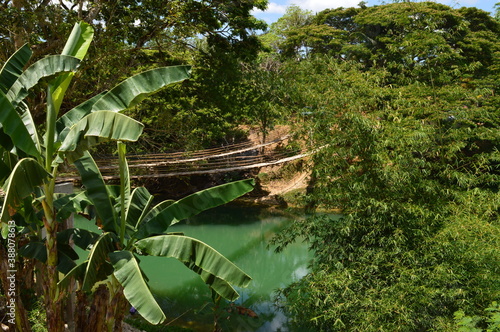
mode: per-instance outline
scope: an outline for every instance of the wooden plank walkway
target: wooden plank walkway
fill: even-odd
[[[280,143],[286,142],[289,136],[285,136],[267,143],[255,145],[247,143],[230,145],[222,147],[190,152],[180,152],[160,154],[140,155],[131,155],[127,156],[130,172],[131,179],[157,178],[221,173],[246,170],[285,163],[305,157],[310,153],[282,146],[278,147]],[[97,163],[105,180],[119,179],[118,160],[116,156],[96,157]],[[76,170],[70,169],[66,176],[58,178],[58,182],[71,181],[75,182],[79,180]]]

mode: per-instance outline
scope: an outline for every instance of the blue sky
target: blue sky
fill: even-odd
[[[356,7],[361,0],[269,0],[269,4],[268,8],[265,12],[259,11],[254,11],[253,13],[256,17],[264,20],[268,23],[271,23],[275,21],[284,14],[287,6],[294,4],[299,6],[304,9],[310,10],[315,13],[327,8],[348,7]],[[500,0],[437,0],[436,2],[442,3],[454,8],[467,7],[476,7],[492,13],[493,15],[495,3],[500,2]],[[364,0],[369,4],[367,6],[380,5],[382,1],[376,0]],[[387,3],[392,2],[388,0]]]

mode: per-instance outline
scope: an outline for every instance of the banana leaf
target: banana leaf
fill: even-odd
[[[81,286],[85,273],[88,264],[88,260],[85,261],[77,265],[72,269],[68,272],[65,275],[58,283],[58,287],[65,288],[68,286],[72,278],[80,282],[80,286]]]
[[[129,204],[126,210],[126,221],[128,229],[131,230],[136,231],[137,226],[148,212],[151,204],[154,198],[145,187],[138,187],[133,190]]]
[[[156,236],[140,240],[135,243],[135,247],[145,254],[164,257],[173,257],[184,263],[188,267],[195,272],[199,274],[208,285],[221,296],[229,300],[233,301],[239,297],[238,293],[233,289],[232,285],[240,287],[246,287],[252,279],[230,261],[217,251],[208,245],[196,239],[189,237],[169,234]]]
[[[123,293],[129,302],[146,320],[155,325],[162,323],[166,318],[162,310],[153,296],[144,278],[143,274],[135,257],[130,251],[117,251],[109,254],[109,257],[114,268],[114,275],[123,287]]]
[[[83,60],[93,38],[94,30],[90,25],[84,22],[80,22],[75,24],[62,52],[62,55],[66,55],[73,56],[80,60]],[[54,113],[58,114],[62,102],[66,91],[74,75],[73,71],[59,75],[50,85],[50,90],[52,94],[53,106],[56,112]]]
[[[116,249],[114,245],[116,238],[113,233],[104,233],[94,244],[88,256],[88,261],[81,289],[84,291],[90,292],[95,284],[100,281],[104,280],[113,273],[113,268],[108,261],[108,254],[113,252]]]
[[[74,163],[80,174],[82,182],[86,189],[87,196],[94,206],[101,224],[104,231],[118,233],[117,216],[109,195],[108,191],[101,174],[95,162],[89,153],[87,151],[83,157],[74,162]]]
[[[16,208],[22,201],[26,197],[33,193],[36,187],[41,186],[51,175],[35,160],[30,158],[26,158],[19,161],[14,168],[10,175],[5,182],[4,186],[5,196],[0,219],[3,222],[7,222],[12,214],[14,213]]]
[[[88,114],[90,114],[93,106],[106,92],[102,92],[80,104],[64,114],[56,121],[56,129],[59,141],[64,141],[65,138],[73,125],[75,124]]]
[[[137,233],[133,236],[137,239],[141,239],[154,234],[161,234],[166,232],[169,226],[174,224],[181,220],[186,219],[208,209],[216,207],[227,203],[247,193],[253,189],[254,183],[254,179],[248,179],[221,185],[197,192],[171,204],[149,220],[139,225]]]
[[[4,134],[8,135],[10,141],[5,140],[5,138],[2,139],[2,146],[7,149],[9,145],[13,145],[17,148],[23,151],[28,155],[36,158],[40,157],[41,153],[32,137],[32,135],[25,124],[23,119],[14,106],[3,92],[0,90],[0,109],[2,110],[0,113],[0,124],[2,125]]]
[[[48,56],[39,60],[25,70],[12,85],[8,92],[5,94],[14,107],[28,95],[28,91],[38,83],[42,78],[52,76],[59,73],[64,72],[72,71],[76,70],[81,60],[71,56],[61,55],[51,55],[53,56]]]
[[[139,122],[123,114],[107,111],[99,111],[87,115],[71,128],[65,139],[59,149],[59,154],[63,154],[70,163],[71,163],[83,156],[83,153],[93,146],[100,142],[112,140],[129,141],[136,141],[142,133],[143,125]]]
[[[189,78],[190,66],[172,66],[154,69],[131,77],[117,85],[111,90],[97,95],[69,111],[58,119],[56,126],[61,140],[64,140],[71,127],[89,114],[98,110],[116,112],[124,110],[133,106],[146,97],[158,91],[167,85]]]
[[[133,76],[120,83],[103,96],[93,107],[93,111],[104,110],[118,112],[134,106],[149,96],[167,85],[187,79],[190,76],[191,66],[168,66],[149,70]]]
[[[6,94],[13,84],[23,72],[23,69],[31,58],[32,52],[28,45],[26,43],[12,55],[7,61],[2,68],[0,72],[0,90]]]

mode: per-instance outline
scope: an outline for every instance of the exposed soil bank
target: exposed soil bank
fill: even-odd
[[[309,181],[309,173],[307,165],[307,158],[283,164],[245,171],[230,172],[169,178],[159,178],[136,181],[135,185],[141,185],[146,187],[153,193],[173,199],[179,199],[195,192],[232,181],[250,178],[256,179],[256,186],[254,190],[240,199],[240,201],[257,204],[275,206],[295,206],[300,205],[300,198],[306,191]],[[266,140],[271,141],[289,134],[289,126],[277,126],[268,135]],[[255,145],[263,143],[258,131],[249,127],[243,128],[248,131],[248,140]],[[282,149],[290,142],[284,141],[280,145],[266,148],[267,149]]]

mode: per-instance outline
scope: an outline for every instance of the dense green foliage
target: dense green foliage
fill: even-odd
[[[474,9],[453,10],[448,7],[432,3],[401,3],[367,8],[340,9],[319,13],[309,26],[304,24],[300,29],[323,24],[342,31],[346,38],[341,47],[326,50],[304,43],[309,49],[300,62],[287,60],[285,74],[291,83],[291,103],[310,111],[302,130],[311,149],[318,149],[312,160],[311,192],[307,197],[309,206],[342,210],[342,218],[320,215],[297,222],[277,237],[276,242],[282,246],[302,236],[315,253],[311,274],[281,291],[281,299],[299,325],[308,329],[348,331],[391,331],[456,330],[453,313],[461,309],[470,314],[478,314],[500,295],[500,229],[498,224],[499,198],[499,106],[495,91],[497,79],[498,24],[485,13]],[[485,47],[484,58],[475,51]],[[484,24],[476,30],[478,16]],[[369,36],[359,31],[374,33]]]
[[[143,124],[119,112],[133,107],[150,95],[170,84],[180,82],[189,78],[191,66],[172,66],[152,69],[130,77],[108,91],[95,96],[60,116],[59,111],[70,83],[93,38],[93,28],[82,21],[75,25],[61,55],[44,57],[24,70],[32,54],[31,50],[25,45],[9,58],[0,72],[0,183],[4,192],[0,216],[1,287],[13,305],[8,322],[14,330],[31,331],[30,325],[21,294],[21,285],[45,301],[47,329],[54,332],[64,331],[64,324],[74,324],[81,330],[110,331],[120,330],[128,301],[147,320],[153,324],[160,324],[167,318],[149,289],[146,277],[140,267],[137,255],[150,255],[176,258],[202,277],[213,292],[214,301],[221,298],[235,300],[239,295],[232,285],[246,288],[251,278],[218,252],[203,242],[177,233],[166,233],[169,226],[207,209],[227,203],[253,189],[253,180],[245,180],[226,184],[201,191],[177,201],[165,201],[153,206],[153,196],[144,188],[131,189],[128,166],[125,156],[125,142],[137,141],[142,132]],[[96,164],[88,151],[92,147],[104,141],[118,141],[120,186],[106,185]],[[30,90],[46,77],[53,77],[48,84],[46,105],[46,120],[43,127],[36,128],[29,107],[25,100]],[[60,166],[70,163],[75,165],[81,177],[83,191],[75,194],[57,194],[55,187]],[[77,228],[65,228],[63,223],[73,213],[85,213],[91,205],[96,215],[93,221],[102,230],[100,234]],[[78,255],[71,246],[71,242],[89,252],[87,258],[77,266]],[[63,303],[73,296],[76,309],[63,317]],[[25,266],[34,264],[33,259],[38,261],[35,279],[32,267],[26,271]],[[20,273],[10,281],[12,271]],[[89,297],[94,302],[88,305]]]
[[[174,87],[152,97],[147,104],[138,106],[132,115],[145,124],[145,134],[138,144],[130,147],[132,151],[137,150],[160,151],[207,146],[222,142],[240,139],[241,135],[237,127],[242,122],[241,109],[234,86],[241,83],[240,62],[248,62],[256,58],[260,43],[254,31],[264,29],[267,25],[250,14],[253,8],[263,9],[267,4],[267,0],[223,1],[121,1],[117,2],[93,1],[72,1],[58,2],[25,0],[0,2],[0,14],[3,24],[0,28],[0,62],[5,62],[8,56],[25,43],[33,44],[34,60],[62,48],[64,40],[60,36],[66,36],[75,22],[82,20],[94,26],[95,32],[94,42],[88,56],[96,61],[83,61],[79,74],[79,89],[69,89],[61,112],[65,112],[97,93],[111,88],[118,82],[138,72],[162,66],[189,64],[193,66],[193,73],[190,80],[181,87]],[[35,123],[43,123],[42,92],[35,89],[30,97],[36,106],[32,110]],[[114,145],[104,151],[112,152]]]
[[[143,139],[134,149],[151,152],[185,148],[192,149],[244,138],[240,124],[257,125],[264,135],[278,121],[296,129],[297,144],[316,152],[310,159],[311,183],[303,202],[311,209],[341,210],[342,218],[323,213],[295,223],[276,238],[279,249],[298,239],[305,239],[315,254],[309,275],[280,291],[279,301],[293,317],[293,322],[307,330],[344,331],[449,331],[486,328],[495,324],[494,317],[479,318],[500,295],[500,231],[499,218],[500,133],[500,101],[498,96],[500,61],[500,23],[476,7],[455,9],[438,3],[405,1],[375,6],[329,9],[315,14],[293,6],[258,39],[253,32],[265,26],[249,14],[253,6],[264,7],[268,1],[227,1],[212,2],[189,1],[145,2],[123,1],[112,6],[98,1],[42,6],[36,1],[2,2],[0,14],[6,25],[0,28],[2,60],[24,41],[36,44],[34,60],[60,45],[59,39],[77,18],[96,23],[96,43],[89,51],[94,62],[81,61],[80,89],[69,89],[61,113],[135,72],[166,65],[193,64],[192,78],[160,92],[153,98],[127,110],[127,114],[145,123]],[[37,107],[31,110],[36,124],[45,113]],[[33,93],[26,97],[35,105],[42,94]],[[34,149],[20,144],[23,151]]]
[[[486,331],[496,331],[500,330],[500,308],[497,302],[493,302],[489,307],[484,310],[486,312],[481,316],[466,316],[464,312],[461,310],[455,313],[455,319],[459,327],[457,331],[464,332],[480,332],[484,330],[478,326],[487,326]]]

